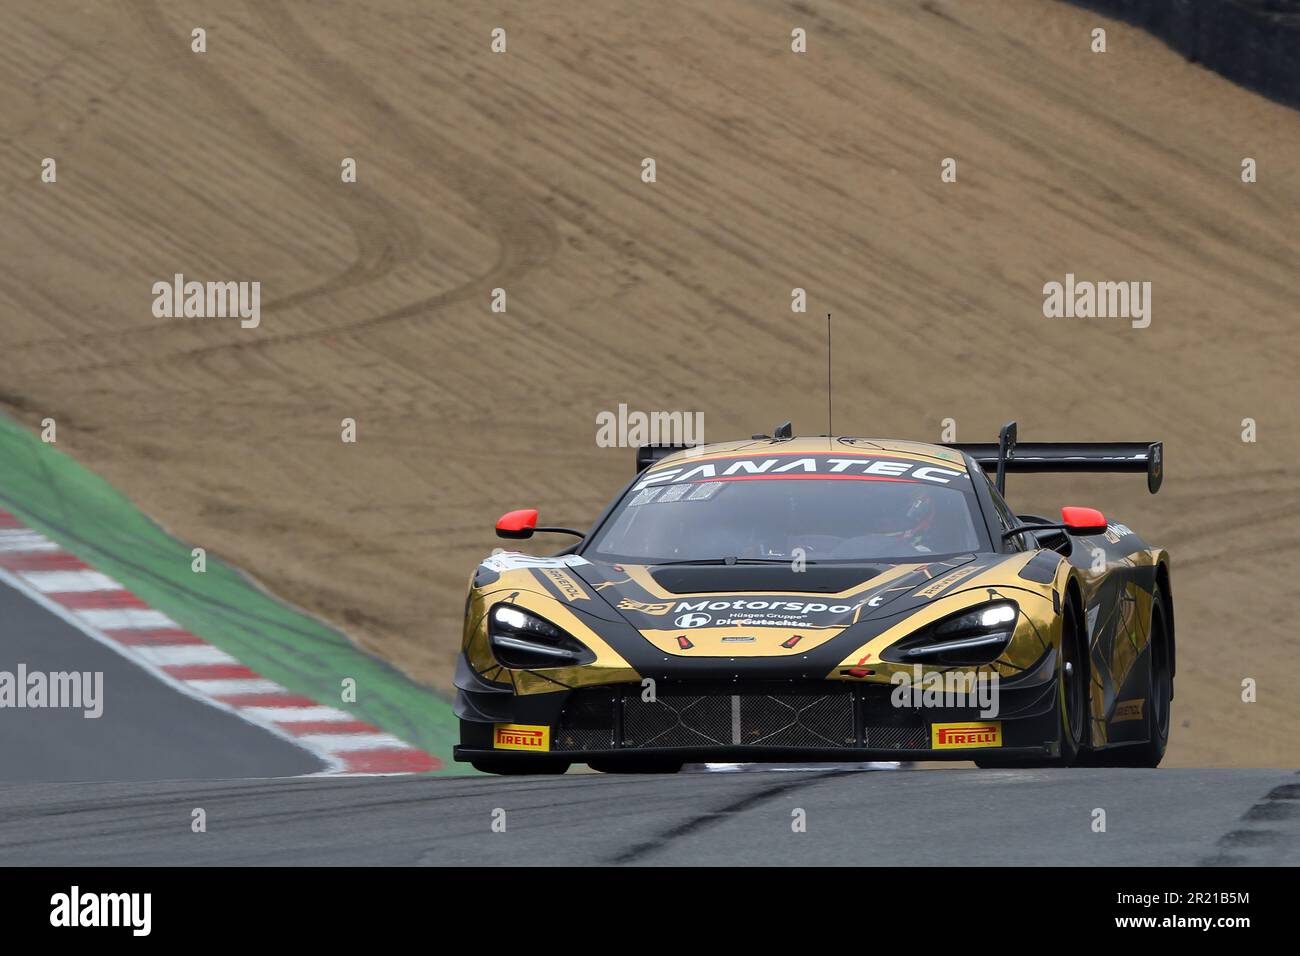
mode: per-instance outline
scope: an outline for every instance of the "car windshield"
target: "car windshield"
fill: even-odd
[[[976,524],[978,509],[967,473],[916,461],[811,456],[801,459],[757,459],[744,468],[727,461],[714,465],[693,465],[650,472],[628,492],[583,553],[607,560],[650,564],[677,561],[744,559],[827,561],[916,561],[934,556],[986,549]]]

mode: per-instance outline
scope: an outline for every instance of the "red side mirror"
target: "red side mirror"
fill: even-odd
[[[1068,533],[1073,535],[1082,536],[1102,534],[1106,531],[1108,524],[1102,512],[1093,508],[1074,506],[1066,506],[1061,509],[1062,520],[1067,527]]]
[[[496,533],[498,537],[513,539],[525,539],[532,536],[538,520],[538,511],[534,509],[521,509],[508,512],[501,517],[496,524]]]

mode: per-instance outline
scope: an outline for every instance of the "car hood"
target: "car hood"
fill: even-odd
[[[966,602],[986,599],[983,589],[1013,585],[1029,554],[972,554],[938,557],[928,562],[846,565],[810,565],[798,573],[785,565],[638,565],[592,562],[577,554],[540,558],[505,552],[485,561],[476,573],[475,586],[502,600],[521,600],[526,590],[551,605],[529,602],[538,613],[551,616],[580,640],[597,637],[640,676],[689,679],[717,675],[719,663],[731,677],[820,678],[861,655],[855,651],[885,633],[906,635],[899,625],[915,616],[922,621],[956,610]]]
[[[651,643],[669,653],[697,652],[733,655],[804,652],[856,624],[908,612],[954,590],[989,564],[971,553],[925,563],[882,563],[847,565],[810,565],[797,572],[788,565],[678,565],[644,566],[582,562],[567,569],[589,586],[592,592]],[[781,646],[796,638],[790,647]]]

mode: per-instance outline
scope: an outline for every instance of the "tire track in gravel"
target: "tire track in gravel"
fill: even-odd
[[[301,71],[329,89],[334,103],[350,111],[358,123],[366,123],[401,151],[413,169],[423,167],[430,157],[437,157],[436,177],[477,211],[476,223],[491,232],[497,244],[498,256],[485,273],[458,286],[361,319],[338,331],[350,334],[375,329],[414,318],[427,317],[450,306],[481,296],[485,301],[491,289],[516,286],[523,277],[548,262],[558,251],[559,239],[555,218],[512,169],[483,160],[434,128],[402,113],[355,69],[314,40],[280,0],[249,0],[247,7],[275,40],[277,46]],[[366,337],[364,346],[434,384],[445,377],[445,372],[431,370],[426,361],[411,355],[409,348]],[[530,336],[528,344],[533,357],[562,363],[570,360],[563,344],[548,336]],[[637,355],[613,348],[602,357],[608,368],[630,375],[639,367]],[[478,331],[465,329],[465,336],[476,336]],[[459,336],[450,331],[445,334],[453,341]]]
[[[340,332],[354,332],[429,313],[515,279],[549,260],[557,245],[556,229],[550,217],[506,168],[485,164],[449,140],[401,115],[393,105],[369,86],[358,72],[313,41],[279,1],[261,0],[247,5],[250,12],[263,23],[279,49],[298,67],[328,88],[336,104],[351,111],[360,123],[382,132],[405,153],[408,161],[419,165],[432,155],[439,158],[438,173],[454,191],[467,199],[479,213],[479,223],[492,231],[498,246],[497,259],[485,273],[463,284],[399,307],[373,314],[341,328],[286,336],[266,336],[243,347],[253,348]],[[239,346],[218,344],[191,354],[197,356]]]
[[[389,274],[398,263],[414,258],[423,243],[417,219],[409,212],[361,183],[354,184],[355,205],[345,194],[319,178],[320,166],[318,158],[305,146],[283,133],[257,102],[245,94],[239,85],[227,79],[211,61],[179,52],[188,48],[183,36],[172,31],[158,0],[126,0],[130,12],[158,58],[194,77],[197,89],[215,103],[237,103],[237,114],[251,139],[272,153],[282,157],[313,201],[334,212],[350,231],[357,244],[357,256],[347,269],[311,288],[301,290],[262,305],[268,311],[287,309],[339,291],[378,280]]]
[[[213,105],[237,104],[232,112],[251,141],[285,163],[297,185],[313,203],[334,215],[351,234],[357,251],[345,270],[316,284],[261,303],[264,314],[284,312],[345,291],[382,280],[401,264],[415,259],[425,243],[416,215],[360,181],[343,192],[321,177],[320,159],[308,146],[285,134],[268,114],[234,82],[225,77],[213,62],[187,53],[187,37],[173,31],[157,0],[120,0],[150,50],[150,56],[191,81],[194,91]],[[150,343],[153,347],[133,357],[60,366],[60,372],[73,373],[156,365],[163,359],[201,360],[204,356],[224,350],[256,349],[271,344],[318,338],[337,330],[310,329],[301,332],[266,335],[221,345],[173,349],[167,339],[188,339],[191,331],[166,319],[120,328],[58,337],[61,347],[90,343],[104,339]],[[37,353],[48,349],[49,341],[36,339],[13,348]]]

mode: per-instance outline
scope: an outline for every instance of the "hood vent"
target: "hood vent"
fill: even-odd
[[[870,580],[882,572],[883,567],[878,565],[807,565],[804,570],[796,572],[790,565],[737,565],[687,565],[659,567],[651,570],[651,575],[659,586],[673,594],[750,592],[769,593],[792,592],[819,593],[838,593]]]

